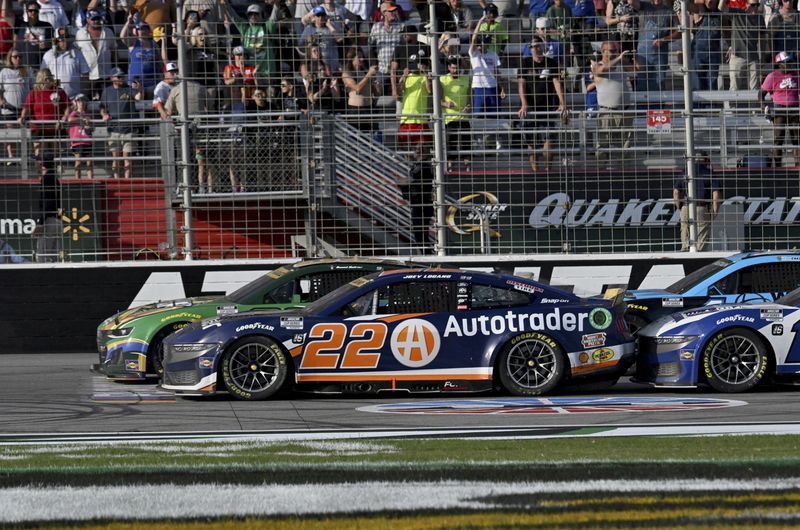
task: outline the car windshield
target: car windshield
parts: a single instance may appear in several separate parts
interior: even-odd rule
[[[303,313],[309,315],[321,312],[331,305],[337,303],[340,297],[344,297],[349,293],[358,289],[382,273],[378,272],[362,277],[356,279],[343,285],[308,305],[303,309]]]
[[[683,294],[696,285],[721,270],[733,264],[730,260],[723,258],[715,261],[697,270],[680,280],[667,287],[665,290],[674,294]]]
[[[238,304],[246,303],[246,301],[255,295],[266,292],[271,284],[284,275],[289,272],[285,267],[281,267],[273,271],[267,273],[253,281],[243,286],[225,297],[226,299]]]
[[[789,306],[800,306],[800,287],[790,292],[784,296],[774,301],[777,304]]]

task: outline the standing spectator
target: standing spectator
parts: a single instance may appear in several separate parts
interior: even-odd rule
[[[544,55],[549,58],[553,59],[562,67],[566,66],[567,61],[566,54],[567,50],[563,42],[553,39],[557,31],[552,29],[552,21],[547,17],[539,17],[535,23],[535,32],[534,36],[539,38],[544,45]],[[523,52],[523,58],[529,58],[531,55],[530,48],[527,44]]]
[[[745,87],[740,82],[740,77],[747,71],[748,77],[747,87],[751,90],[758,90],[760,74],[760,54],[765,50],[763,32],[763,20],[759,13],[759,0],[748,0],[746,11],[730,8],[729,13],[731,28],[731,42],[726,55],[726,59],[730,64],[730,90],[735,91]]]
[[[112,174],[115,179],[120,178],[120,160],[123,160],[124,170],[124,178],[129,179],[132,175],[132,166],[130,157],[134,150],[134,142],[133,137],[134,125],[129,121],[137,117],[135,102],[137,93],[142,89],[141,85],[130,87],[125,85],[125,72],[117,67],[111,70],[111,84],[103,90],[100,100],[100,112],[102,120],[106,123],[109,136],[108,146],[112,156]]]
[[[553,4],[553,0],[529,0],[528,4],[529,10],[529,16],[532,22],[541,17],[545,15],[550,6]]]
[[[48,23],[54,28],[65,27],[71,25],[65,11],[59,0],[38,0],[38,4],[40,8],[39,17],[40,20]]]
[[[217,87],[219,80],[218,58],[212,49],[208,47],[206,31],[201,27],[196,27],[193,31],[191,37],[191,46],[187,63],[188,69],[188,73],[183,76],[192,79],[205,86],[208,93],[208,97],[210,101],[217,101]]]
[[[81,178],[81,157],[86,158],[85,162],[87,170],[87,178],[92,180],[93,176],[92,145],[93,129],[90,112],[88,110],[88,100],[84,94],[77,94],[73,100],[74,110],[67,109],[63,119],[69,127],[69,135],[71,148],[75,158],[75,163],[74,167],[76,180]]]
[[[61,185],[51,156],[42,160],[40,167],[41,178],[40,197],[40,213],[32,237],[35,241],[35,262],[57,262],[62,252],[63,223],[61,221],[62,210],[61,205]]]
[[[782,167],[782,149],[787,128],[794,150],[795,166],[800,165],[800,114],[800,76],[797,71],[795,53],[779,52],[774,59],[776,69],[768,74],[762,84],[759,93],[759,101],[763,106],[765,94],[770,94],[772,98],[774,141],[775,148],[773,152],[772,167]]]
[[[89,67],[90,95],[91,99],[99,99],[104,84],[117,60],[117,42],[113,30],[105,26],[102,13],[92,10],[87,13],[87,25],[76,32],[75,44],[80,50]]]
[[[769,30],[772,35],[772,49],[773,54],[782,51],[796,51],[800,50],[800,15],[792,2],[795,0],[780,0],[780,8],[771,19],[768,26]]]
[[[339,71],[339,55],[337,43],[342,42],[343,37],[331,20],[327,16],[327,12],[323,6],[317,6],[312,10],[313,18],[313,23],[306,26],[300,37],[298,45],[302,47],[314,42],[319,46],[323,59],[331,68],[335,72]]]
[[[81,90],[81,79],[89,74],[90,68],[80,50],[69,42],[69,36],[66,28],[58,28],[55,40],[57,45],[46,52],[42,61],[42,67],[50,70],[70,98],[74,98]]]
[[[718,90],[718,81],[719,69],[723,59],[722,44],[723,39],[721,24],[721,14],[717,8],[717,0],[704,0],[703,4],[692,4],[695,8],[693,13],[694,37],[691,44],[693,63],[695,65],[698,82],[697,90]]]
[[[134,16],[130,14],[119,36],[128,48],[130,57],[129,62],[128,85],[140,84],[144,91],[146,99],[151,99],[154,88],[158,82],[162,68],[162,61],[161,52],[152,38],[151,28],[147,23],[141,22],[135,24],[134,36],[128,36],[131,27],[134,23]]]
[[[573,14],[571,8],[561,0],[554,0],[554,4],[548,8],[545,16],[550,20],[552,29],[554,29],[552,38],[562,43],[568,50],[571,43],[573,24]]]
[[[15,127],[27,95],[33,86],[34,80],[32,71],[28,68],[21,65],[21,53],[12,48],[6,55],[5,65],[0,72],[0,115],[3,121],[7,122],[6,127]],[[14,158],[14,148],[12,143],[7,143],[6,150],[9,158]],[[7,165],[11,164],[10,160]]]
[[[481,32],[480,28],[485,17],[482,17],[474,30],[470,44],[469,52],[472,75],[473,111],[475,115],[498,112],[499,106],[499,99],[505,99],[505,91],[502,83],[498,83],[498,71],[500,64],[499,56],[490,47],[491,35]]]
[[[621,50],[633,52],[635,50],[638,39],[639,17],[638,15],[641,8],[640,0],[608,0],[606,5],[605,20],[606,24],[611,30],[613,39],[621,44]]]
[[[469,114],[471,109],[470,98],[470,77],[461,74],[461,57],[456,55],[446,57],[447,73],[439,79],[442,90],[442,104],[444,115],[444,121],[447,138],[447,147],[448,153],[461,152],[464,170],[469,168],[471,162],[468,151],[470,147],[470,127]],[[448,165],[448,170],[452,170],[454,165],[451,161]]]
[[[152,27],[167,26],[176,22],[176,5],[175,0],[134,0],[132,11],[139,13],[140,21]]]
[[[697,238],[696,244],[698,252],[704,250],[711,231],[711,223],[718,213],[720,193],[718,184],[713,180],[710,160],[706,152],[697,152],[698,160],[696,175],[694,179],[695,187]],[[680,221],[681,253],[689,250],[690,237],[689,224],[689,210],[687,196],[688,182],[684,177],[675,182],[673,193],[673,201],[676,209],[680,211]],[[709,205],[711,210],[709,216]]]
[[[15,45],[15,30],[14,26],[15,22],[15,15],[12,6],[12,0],[0,0],[0,56],[5,57],[8,52]]]
[[[245,63],[245,51],[243,47],[238,46],[232,50],[234,59],[233,63],[226,65],[223,71],[223,82],[227,89],[225,108],[232,108],[234,102],[238,102],[242,104],[251,99],[252,93],[256,84],[257,67]]]
[[[40,8],[38,2],[31,1],[26,4],[27,22],[16,30],[17,39],[20,43],[19,47],[22,52],[22,59],[23,65],[32,68],[39,68],[44,54],[52,45],[53,31],[53,26],[46,22],[39,20],[39,12]]]
[[[241,36],[241,43],[253,63],[258,69],[258,77],[266,79],[266,85],[271,85],[275,80],[271,78],[277,73],[275,62],[275,55],[270,38],[277,32],[276,20],[281,10],[273,9],[269,18],[266,22],[262,21],[262,9],[260,5],[254,3],[247,8],[247,21],[238,19],[234,11],[230,10],[224,14],[224,23],[227,29],[231,23],[231,15],[235,20],[235,26]]]
[[[626,111],[630,102],[630,80],[629,75],[623,68],[622,64],[629,51],[620,51],[620,46],[617,42],[607,41],[602,44],[601,51],[601,60],[592,64],[592,73],[599,107],[598,114],[598,149],[597,154],[598,160],[606,160],[609,154],[607,150],[613,148],[623,150],[627,149],[630,144],[632,117]]]
[[[667,6],[663,0],[651,0],[651,3],[646,3],[641,6],[639,38],[637,50],[637,60],[640,70],[636,85],[637,90],[662,91],[669,58],[669,42],[679,37],[680,33],[675,27],[676,18],[671,6]]]
[[[518,92],[521,104],[518,114],[519,118],[525,121],[525,129],[530,130],[527,141],[530,166],[533,172],[538,172],[537,153],[538,144],[542,144],[542,157],[546,164],[550,161],[551,139],[551,134],[547,131],[552,125],[551,113],[555,108],[562,117],[566,115],[566,104],[563,89],[558,73],[558,62],[544,56],[544,43],[538,37],[534,37],[531,48],[532,56],[523,63],[518,80]]]
[[[398,135],[398,141],[402,146],[414,147],[417,157],[422,156],[425,151],[425,146],[430,140],[427,115],[428,105],[428,97],[432,90],[431,81],[427,73],[427,65],[417,57],[412,56],[399,81],[398,88],[402,97],[402,112]]]
[[[509,39],[507,31],[503,23],[498,20],[499,14],[499,10],[495,4],[490,3],[485,6],[484,13],[478,24],[479,31],[483,34],[491,37],[488,44],[484,44],[487,50],[498,54],[502,54]]]
[[[287,114],[279,116],[277,121],[294,120],[298,118],[292,114],[299,112],[308,113],[308,100],[304,95],[297,91],[293,77],[286,76],[281,79],[280,86],[280,93],[275,104],[275,109]]]
[[[372,107],[377,98],[382,95],[380,84],[377,80],[377,65],[368,65],[360,48],[354,47],[348,51],[342,76],[342,80],[348,95],[346,108],[348,116],[355,117],[355,126],[363,132],[373,133],[376,129],[376,123],[367,116],[372,111]]]
[[[34,87],[26,96],[18,121],[21,126],[30,118],[31,122],[29,126],[34,143],[34,156],[41,159],[48,157],[52,158],[58,136],[59,128],[58,120],[62,117],[67,108],[69,101],[65,92],[56,86],[55,80],[51,72],[47,69],[42,69],[37,72]]]
[[[184,112],[182,98],[183,89],[187,90],[187,97],[188,107],[185,114],[196,121],[197,117],[209,110],[206,88],[193,80],[186,80],[172,89],[165,105],[167,113],[171,116],[181,116]],[[213,175],[210,170],[206,172],[205,153],[200,144],[195,141],[194,149],[195,157],[198,164],[198,193],[213,193]]]
[[[417,27],[413,25],[407,25],[402,28],[401,33],[403,38],[400,44],[395,48],[393,57],[390,67],[391,94],[396,97],[399,91],[397,87],[397,73],[403,71],[408,65],[410,56],[417,57],[416,61],[426,56],[425,48],[420,46],[418,39]]]
[[[403,27],[398,18],[398,7],[393,5],[389,5],[382,8],[381,12],[382,16],[382,22],[373,24],[369,38],[369,43],[373,53],[373,56],[377,56],[379,77],[384,91],[389,87],[388,83],[389,79],[392,60],[394,56],[395,50],[399,45],[402,39],[401,31]]]
[[[166,110],[166,103],[172,90],[177,82],[178,67],[176,63],[166,63],[164,71],[164,78],[155,88],[152,103],[152,107],[159,115],[162,120],[169,119],[169,114]]]
[[[347,11],[344,6],[338,5],[332,0],[323,0],[320,4],[314,7],[310,10],[302,17],[301,21],[304,27],[314,25],[318,12],[317,7],[322,8],[327,18],[333,25],[337,33],[342,34],[347,33],[349,22]]]
[[[449,17],[445,20],[444,31],[455,35],[461,41],[466,42],[471,35],[472,30],[473,18],[471,10],[463,4],[463,0],[448,0],[449,12]]]

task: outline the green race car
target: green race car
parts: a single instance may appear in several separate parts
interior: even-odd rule
[[[349,259],[325,259],[300,262],[273,270],[226,296],[209,296],[167,301],[144,305],[119,312],[102,322],[96,331],[100,365],[93,367],[113,380],[142,380],[148,375],[160,375],[162,368],[161,362],[163,358],[162,343],[165,337],[194,321],[221,315],[228,315],[258,309],[282,309],[301,306],[312,302],[340,286],[360,277],[378,271],[409,268],[404,262],[353,258]]]

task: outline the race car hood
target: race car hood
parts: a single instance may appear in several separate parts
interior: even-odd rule
[[[282,319],[300,319],[301,323],[303,314],[300,309],[286,310],[262,310],[250,311],[234,315],[211,318],[193,322],[169,337],[166,342],[174,344],[183,343],[199,343],[222,342],[234,335],[240,333],[245,329],[255,331],[259,329],[269,331],[270,326],[273,330],[280,328]]]
[[[764,318],[769,319],[770,315],[782,315],[784,310],[795,310],[792,308],[773,303],[759,303],[757,304],[724,304],[702,307],[679,312],[660,318],[641,329],[639,333],[640,337],[652,337],[667,334],[703,334],[709,330],[717,329],[723,324],[752,323]],[[714,319],[714,325],[710,327],[703,323],[708,319]]]
[[[207,296],[172,300],[159,302],[135,307],[118,313],[103,322],[101,329],[105,330],[117,328],[133,320],[147,316],[163,313],[180,308],[187,308],[199,304],[209,303],[222,300],[219,296]]]

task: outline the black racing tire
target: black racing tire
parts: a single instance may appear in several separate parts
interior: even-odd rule
[[[566,367],[566,358],[558,344],[550,337],[544,334],[536,332],[526,332],[512,338],[503,348],[499,356],[497,366],[500,382],[505,389],[512,394],[520,396],[532,396],[544,394],[554,389],[562,381]]]
[[[269,398],[281,388],[286,380],[288,371],[286,354],[279,344],[271,338],[262,336],[247,336],[237,341],[225,350],[222,358],[221,369],[222,380],[229,393],[237,399],[251,401],[263,400]]]
[[[708,384],[717,391],[728,393],[736,393],[748,391],[756,387],[767,375],[769,368],[769,355],[764,340],[754,332],[745,328],[728,328],[714,335],[703,349],[701,366]]]
[[[637,337],[640,330],[647,325],[651,323],[649,320],[644,317],[638,315],[634,315],[626,314],[624,318],[628,326],[630,333],[635,337]]]
[[[163,365],[164,354],[163,349],[163,340],[170,335],[186,326],[190,322],[173,322],[158,331],[151,340],[148,347],[147,358],[147,367],[146,371],[148,374],[157,375],[160,379],[163,375],[164,370]]]

